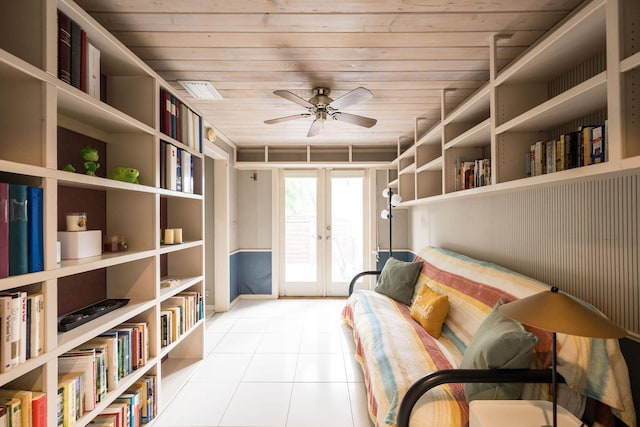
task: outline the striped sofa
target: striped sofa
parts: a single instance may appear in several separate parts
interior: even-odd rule
[[[496,265],[476,260],[441,248],[427,247],[415,259],[424,263],[414,291],[426,284],[437,292],[448,296],[450,308],[439,339],[432,338],[410,315],[409,307],[377,292],[366,290],[356,290],[350,295],[342,315],[344,322],[352,328],[356,349],[356,358],[363,369],[368,396],[369,413],[376,426],[396,426],[402,401],[412,385],[428,374],[455,369],[457,374],[465,350],[482,321],[500,299],[507,302],[549,289],[547,285]],[[630,426],[636,426],[636,421],[626,364],[616,340],[601,340],[575,337],[558,334],[558,370],[566,382],[563,386],[560,403],[577,413],[583,412],[586,396],[607,405],[616,416]],[[432,389],[421,395],[410,413],[410,427],[467,426],[470,417],[462,383],[448,383]],[[550,365],[551,334],[524,326],[539,337],[532,368],[543,368]],[[549,384],[526,384],[523,396],[527,399],[547,399],[549,395]],[[615,423],[615,419],[600,415],[604,424]],[[549,382],[547,378],[538,382]]]

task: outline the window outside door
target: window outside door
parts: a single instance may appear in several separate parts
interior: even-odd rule
[[[283,243],[282,267],[284,282],[280,288],[282,295],[293,296],[335,296],[347,294],[349,282],[354,275],[363,270],[364,256],[364,240],[365,222],[364,218],[365,176],[364,171],[311,170],[313,171],[284,171]]]

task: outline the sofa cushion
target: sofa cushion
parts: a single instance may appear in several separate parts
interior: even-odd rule
[[[501,299],[481,324],[471,340],[463,355],[461,369],[517,369],[530,367],[533,355],[533,350],[538,341],[538,337],[526,331],[521,324],[502,314],[498,309],[502,303]],[[468,401],[479,399],[485,400],[490,399],[520,399],[524,384],[488,384],[482,383],[476,384],[464,384],[465,395]]]
[[[389,258],[384,266],[377,284],[375,291],[390,297],[407,305],[411,305],[411,300],[413,296],[415,284],[419,276],[420,271],[422,267],[423,262],[405,262],[397,260],[394,258]]]
[[[440,338],[442,327],[449,310],[448,296],[439,294],[426,285],[423,285],[418,292],[411,306],[410,311],[411,317],[415,319],[429,334],[435,338]]]

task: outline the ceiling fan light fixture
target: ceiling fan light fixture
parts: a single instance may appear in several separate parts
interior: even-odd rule
[[[201,100],[223,100],[222,96],[215,88],[210,81],[190,81],[178,80],[178,83],[192,96],[196,99]]]

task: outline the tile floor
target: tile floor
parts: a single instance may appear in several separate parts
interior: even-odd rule
[[[340,314],[344,304],[344,299],[281,299],[277,300],[242,300],[227,313],[217,314],[208,320],[206,328],[206,357],[189,381],[155,422],[154,427],[236,426],[243,427],[371,427],[366,404],[366,395],[361,369],[354,359],[354,347],[350,329],[342,324]]]

